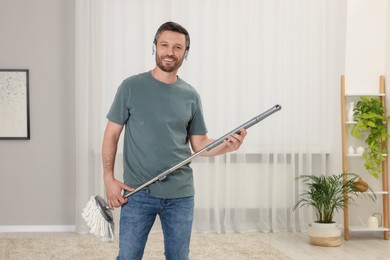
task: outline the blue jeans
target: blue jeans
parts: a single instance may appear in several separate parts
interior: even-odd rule
[[[128,203],[122,205],[120,221],[119,250],[119,254],[116,260],[137,260],[142,258],[148,235],[155,221],[157,215],[159,215],[162,227],[164,238],[164,242],[165,256],[167,260],[185,260],[189,259],[189,251],[194,209],[194,196],[176,199],[162,199],[151,197],[146,189],[136,193],[128,198]]]

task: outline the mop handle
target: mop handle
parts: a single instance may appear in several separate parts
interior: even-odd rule
[[[281,110],[281,105],[275,105],[275,106],[255,117],[243,124],[206,146],[186,159],[177,164],[169,169],[161,173],[152,179],[138,187],[132,191],[124,195],[125,198],[128,197],[141,190],[153,183],[159,180],[163,180],[168,175],[189,162],[194,158],[206,151],[210,151],[222,143],[231,135],[235,133],[240,133],[241,128],[247,129],[252,126],[256,124],[277,111]]]

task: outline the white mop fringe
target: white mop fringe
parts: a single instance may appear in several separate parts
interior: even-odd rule
[[[82,216],[90,228],[90,233],[95,235],[105,242],[114,242],[114,230],[113,223],[109,223],[103,216],[97,204],[94,196],[91,197],[85,208],[83,210]]]

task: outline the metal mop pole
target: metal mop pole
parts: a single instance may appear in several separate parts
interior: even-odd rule
[[[165,171],[161,173],[152,179],[143,184],[132,191],[124,195],[124,197],[128,197],[141,190],[153,183],[159,180],[162,180],[177,169],[186,164],[199,155],[206,151],[209,151],[221,144],[226,138],[235,133],[239,133],[241,128],[247,129],[252,126],[256,124],[272,114],[280,110],[281,106],[276,104],[275,106],[255,117],[243,124],[226,134],[221,137],[205,147],[179,163]]]

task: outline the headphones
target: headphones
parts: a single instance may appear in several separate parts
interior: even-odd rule
[[[156,46],[153,42],[152,49],[152,54],[153,56],[156,52]],[[189,53],[189,50],[186,50],[184,54],[184,59],[188,60],[187,59]]]

